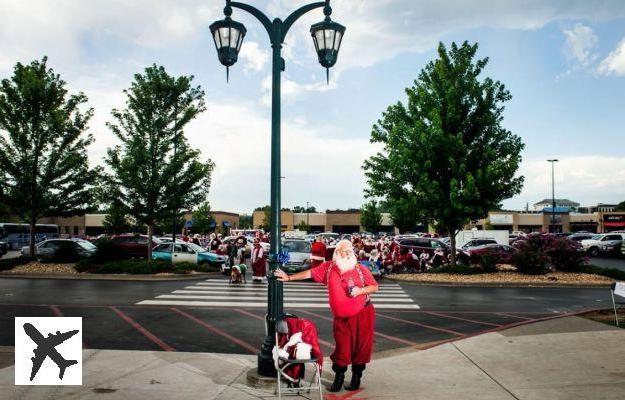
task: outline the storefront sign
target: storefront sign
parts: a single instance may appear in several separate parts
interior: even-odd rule
[[[625,214],[609,214],[605,215],[604,213],[603,217],[603,221],[606,222],[621,222],[625,223]]]
[[[495,225],[509,225],[513,224],[513,215],[511,214],[489,214],[489,218],[490,224]]]

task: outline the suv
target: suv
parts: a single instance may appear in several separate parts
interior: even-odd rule
[[[0,241],[0,257],[1,257],[8,252],[8,245],[6,242]]]
[[[589,256],[594,257],[598,256],[599,254],[616,255],[620,253],[622,244],[625,237],[625,233],[606,233],[604,234],[599,234],[594,236],[590,239],[582,240],[581,245],[584,251],[586,251]]]
[[[480,238],[476,239],[472,239],[470,240],[461,247],[462,250],[469,250],[474,247],[487,245],[494,244],[498,244],[496,240],[491,238]]]
[[[431,258],[436,250],[442,250],[445,254],[445,256],[448,256],[450,252],[450,248],[445,243],[438,239],[432,238],[409,238],[397,240],[401,248],[407,248],[411,250],[417,256],[424,252],[429,254]]]
[[[111,239],[111,246],[120,258],[146,258],[148,250],[148,236],[144,235],[119,235]],[[157,245],[163,243],[158,239],[153,236],[151,248],[155,247]]]

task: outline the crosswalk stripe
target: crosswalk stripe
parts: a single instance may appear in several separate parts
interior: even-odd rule
[[[179,294],[195,294],[202,295],[200,294],[211,295],[224,295],[229,294],[235,297],[243,295],[249,295],[266,296],[268,291],[258,292],[230,292],[222,290],[221,291],[195,290],[188,290],[176,290],[172,293]],[[382,293],[378,292],[371,295],[376,298],[386,297],[390,298],[409,297],[409,295],[404,293]],[[318,296],[325,299],[327,298],[327,290],[322,292],[312,293],[302,293],[302,295],[307,296]],[[296,294],[296,293],[286,291],[285,295],[292,296]]]
[[[252,293],[256,292],[261,293],[265,293],[269,290],[266,288],[257,288],[253,289],[237,288],[228,289],[220,287],[216,288],[204,286],[188,286],[184,289],[191,290],[202,290],[218,292],[243,293]],[[285,292],[315,293],[328,293],[328,289],[292,289],[286,288],[281,290]],[[381,290],[377,293],[400,294],[405,293],[403,290]]]
[[[218,300],[264,300],[266,299],[252,296],[223,296],[199,295],[173,294],[175,295],[160,295],[155,298],[184,299],[195,299]],[[284,301],[310,301],[327,302],[327,298],[323,297],[285,297]],[[400,299],[390,298],[376,298],[374,302],[390,302],[413,303],[413,299],[398,298]]]
[[[285,286],[296,286],[305,287],[309,286],[314,287],[323,287],[324,285],[320,283],[316,283],[312,282],[308,283],[304,282],[305,283],[295,282],[286,282],[282,284]],[[231,284],[226,280],[205,280],[207,281],[196,283],[199,285],[213,284],[217,285],[230,286]],[[397,288],[401,288],[401,286],[397,284],[382,284],[378,283],[378,287]],[[250,283],[249,286],[266,286],[266,283]]]
[[[139,305],[181,306],[193,306],[216,307],[225,307],[223,306],[234,307],[261,308],[266,308],[267,304],[260,302],[234,302],[212,301],[206,301],[190,300],[186,301],[182,300],[144,300],[137,303]],[[282,307],[289,308],[313,308],[328,309],[329,305],[326,303],[284,303]],[[376,304],[375,309],[409,309],[416,310],[420,309],[419,305],[415,304]]]

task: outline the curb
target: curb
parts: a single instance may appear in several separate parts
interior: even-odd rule
[[[523,288],[604,288],[610,288],[612,283],[591,283],[585,284],[563,283],[537,283],[495,282],[431,282],[413,281],[384,277],[384,279],[393,282],[417,286],[432,286],[455,287],[476,287]]]
[[[72,275],[50,274],[8,274],[0,273],[0,278],[21,279],[47,279],[70,280],[93,280],[116,281],[178,281],[202,279],[215,276],[221,275],[221,272],[210,272],[208,273],[203,273],[179,275],[166,275],[152,276],[134,275],[112,274],[78,274]]]

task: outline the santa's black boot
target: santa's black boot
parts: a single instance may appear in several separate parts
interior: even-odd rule
[[[345,374],[347,367],[345,366],[340,366],[336,364],[333,364],[332,368],[335,373],[334,381],[333,382],[330,388],[330,392],[337,392],[341,390],[344,382]]]
[[[359,389],[360,387],[362,374],[366,366],[364,365],[358,365],[354,364],[353,366],[352,364],[352,376],[349,385],[345,387],[349,391],[354,391]]]

